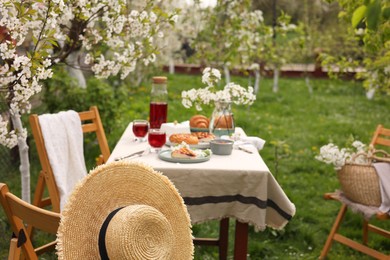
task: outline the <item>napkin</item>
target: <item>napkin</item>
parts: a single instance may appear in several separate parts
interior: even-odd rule
[[[190,129],[188,121],[187,122],[179,123],[172,123],[174,122],[164,123],[162,124],[160,129],[163,130],[165,130],[167,138],[169,138],[172,134],[179,133],[190,133]]]
[[[380,211],[383,212],[388,213],[390,216],[390,163],[382,162],[378,162],[373,164],[377,172],[379,178],[381,195],[382,202],[379,208]]]
[[[232,139],[235,141],[234,146],[248,146],[246,145],[257,147],[255,148],[259,151],[262,150],[266,141],[258,137],[252,136],[244,136],[233,134],[231,137],[227,136],[221,136],[222,139]]]

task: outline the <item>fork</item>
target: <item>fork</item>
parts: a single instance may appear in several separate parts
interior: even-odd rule
[[[147,151],[145,150],[140,150],[142,151],[138,151],[122,157],[115,158],[115,161],[119,161],[130,157],[137,156],[142,156],[143,153]]]

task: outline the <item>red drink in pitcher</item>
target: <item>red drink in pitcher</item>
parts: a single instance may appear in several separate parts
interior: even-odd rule
[[[168,104],[166,103],[161,103],[151,102],[150,105],[150,128],[160,128],[162,123],[166,123],[167,121],[167,112]]]

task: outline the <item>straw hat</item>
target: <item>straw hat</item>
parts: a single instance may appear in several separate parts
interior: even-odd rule
[[[183,200],[174,186],[168,178],[150,167],[140,163],[119,161],[100,166],[93,170],[77,186],[70,196],[62,214],[61,221],[57,235],[57,252],[59,259],[181,259],[192,259],[194,250],[189,216]]]

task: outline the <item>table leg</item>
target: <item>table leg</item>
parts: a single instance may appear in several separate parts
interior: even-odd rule
[[[248,224],[246,223],[242,223],[237,220],[236,221],[235,231],[234,252],[234,259],[237,260],[246,260],[247,253],[248,239]]]

